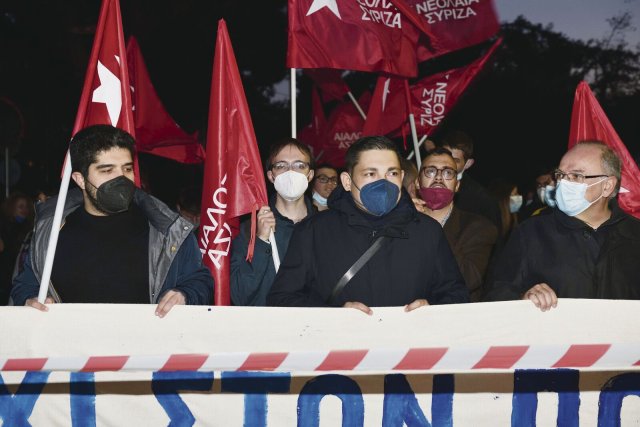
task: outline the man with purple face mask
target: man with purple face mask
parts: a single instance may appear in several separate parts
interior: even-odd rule
[[[556,306],[559,298],[628,299],[640,299],[640,262],[640,221],[621,210],[617,204],[616,195],[620,190],[621,160],[611,148],[599,141],[583,141],[571,148],[562,158],[554,176],[557,183],[555,199],[558,207],[547,215],[535,216],[520,224],[511,235],[498,261],[486,300],[528,299],[544,312]]]
[[[498,231],[495,225],[482,216],[462,210],[454,205],[454,194],[458,191],[460,184],[457,178],[456,163],[449,150],[445,148],[439,147],[427,153],[422,162],[420,171],[416,183],[420,197],[413,199],[416,209],[438,221],[442,226],[470,293],[471,302],[479,301],[483,293],[483,283],[490,257],[498,235]]]
[[[386,306],[403,306],[406,312],[428,305],[467,302],[469,298],[463,279],[442,229],[436,221],[417,212],[406,190],[402,189],[403,172],[398,152],[394,143],[386,137],[373,136],[362,138],[349,147],[345,160],[346,171],[340,174],[341,185],[331,193],[328,201],[329,209],[303,221],[294,230],[288,250],[267,299],[269,306],[328,306],[353,308],[372,315],[371,307]],[[364,253],[372,253],[371,257],[359,266]]]

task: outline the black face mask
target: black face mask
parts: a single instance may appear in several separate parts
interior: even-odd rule
[[[87,180],[97,191],[95,199],[88,191],[87,194],[95,206],[98,210],[107,214],[114,214],[123,212],[129,209],[135,190],[135,184],[129,179],[122,175],[103,183],[97,188]]]

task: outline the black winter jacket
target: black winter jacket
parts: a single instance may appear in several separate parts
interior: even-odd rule
[[[640,299],[640,221],[622,211],[614,200],[610,204],[612,211],[611,218],[595,230],[578,219],[570,217],[555,208],[550,215],[534,216],[521,223],[513,232],[498,261],[486,300],[500,300],[519,299],[528,289],[539,283],[547,283],[555,292],[559,298],[624,299]]]
[[[417,212],[407,193],[403,191],[399,204],[388,214],[379,218],[366,214],[356,206],[350,193],[338,187],[329,198],[330,208],[300,222],[295,229],[286,254],[267,299],[267,304],[275,306],[340,306],[349,301],[360,302],[368,306],[401,306],[412,302],[417,299],[427,299],[430,304],[460,303],[469,301],[469,295],[463,279],[440,224],[431,218]],[[362,269],[355,275],[333,302],[329,303],[330,296],[338,280],[369,247],[378,236],[390,237]]]

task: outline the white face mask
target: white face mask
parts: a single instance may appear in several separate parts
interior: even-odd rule
[[[602,197],[602,193],[598,198],[591,202],[586,199],[585,196],[588,187],[602,183],[606,178],[590,185],[583,183],[571,182],[567,180],[560,180],[556,188],[556,194],[555,196],[558,208],[563,212],[569,216],[576,216],[583,212]]]
[[[545,197],[546,191],[546,187],[538,187],[537,190],[537,196],[541,203],[546,204]]]
[[[274,182],[274,186],[279,195],[288,201],[295,201],[301,198],[308,187],[307,176],[301,173],[290,170],[275,177]]]
[[[312,196],[314,201],[315,201],[321,206],[327,206],[327,199],[322,196],[318,193],[314,191]]]
[[[514,213],[518,212],[521,207],[523,202],[523,198],[522,195],[511,195],[510,198],[510,213]]]
[[[549,206],[552,207],[556,207],[555,193],[556,187],[553,185],[547,185],[545,188],[544,203]]]

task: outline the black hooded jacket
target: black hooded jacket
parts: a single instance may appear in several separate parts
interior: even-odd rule
[[[427,299],[430,304],[460,303],[469,301],[468,291],[440,224],[431,218],[417,212],[408,194],[403,190],[399,203],[392,211],[381,217],[370,216],[356,206],[350,193],[338,186],[329,197],[329,209],[304,220],[297,225],[292,236],[289,247],[267,299],[267,304],[274,306],[342,306],[346,302],[360,302],[368,306],[401,306],[412,302],[417,299]],[[329,302],[331,294],[337,282],[353,264],[371,245],[378,236],[388,236],[387,241],[350,281],[334,301]]]

